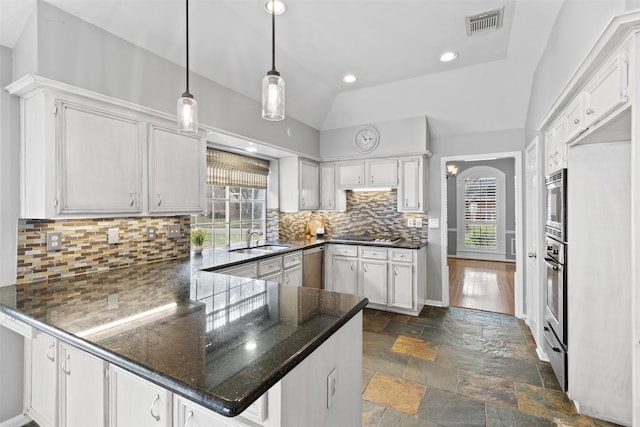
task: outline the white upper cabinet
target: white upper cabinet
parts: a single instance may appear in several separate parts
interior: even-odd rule
[[[340,190],[336,188],[336,176],[335,165],[332,161],[328,163],[320,163],[320,210],[325,210],[346,211],[346,195],[344,190]]]
[[[365,180],[364,174],[365,170],[363,161],[349,161],[345,162],[336,162],[337,188],[360,188],[364,186]]]
[[[422,212],[426,211],[426,199],[425,190],[426,186],[425,182],[424,159],[421,155],[420,157],[399,158],[400,181],[397,194],[398,199],[397,206],[398,212]]]
[[[197,213],[203,211],[205,203],[206,147],[202,137],[182,134],[178,133],[173,127],[150,124],[148,132],[149,148],[149,213],[169,213],[173,212],[186,213]]]
[[[585,88],[585,104],[586,126],[590,126],[602,120],[619,107],[627,103],[629,99],[628,94],[628,51],[623,51],[616,55],[608,62]]]
[[[312,161],[295,157],[283,158],[279,160],[279,196],[280,210],[284,212],[296,212],[302,210],[316,210],[320,207],[319,169],[318,164]]]
[[[398,161],[395,159],[378,159],[374,160],[366,160],[367,178],[367,186],[372,187],[397,187],[398,183]]]
[[[95,93],[36,76],[28,75],[8,86],[9,93],[21,97],[21,218],[77,218],[143,215],[150,213],[188,214],[204,211],[206,143],[203,137],[181,135],[174,131],[174,122],[161,113]],[[158,193],[164,199],[158,207],[157,200]]]

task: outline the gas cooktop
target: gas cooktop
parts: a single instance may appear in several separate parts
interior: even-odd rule
[[[348,235],[346,236],[338,236],[332,237],[331,241],[334,242],[359,243],[362,244],[387,244],[391,245],[399,243],[403,239],[398,236],[364,236]]]

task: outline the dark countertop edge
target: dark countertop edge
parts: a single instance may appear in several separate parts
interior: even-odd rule
[[[0,304],[0,311],[35,328],[99,358],[128,371],[204,407],[227,417],[233,417],[239,415],[249,406],[292,370],[350,320],[368,304],[368,298],[363,298],[360,302],[342,316],[336,320],[332,326],[314,338],[311,342],[296,353],[284,364],[275,369],[269,377],[255,389],[250,391],[241,399],[231,401],[196,388],[176,379],[163,374],[76,336],[70,333],[37,320],[15,309]]]

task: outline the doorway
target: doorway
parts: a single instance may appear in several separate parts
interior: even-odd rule
[[[521,189],[522,183],[521,152],[509,152],[467,156],[441,157],[441,170],[444,177],[441,194],[442,220],[442,272],[442,294],[445,305],[449,305],[503,313],[523,317],[522,258],[520,248],[522,236],[521,222],[518,217],[522,211]],[[492,179],[492,174],[499,178],[504,172],[506,188],[500,189],[499,179]],[[499,210],[508,206],[501,214]],[[505,198],[501,201],[497,200],[500,196]],[[492,173],[496,168],[499,173]]]

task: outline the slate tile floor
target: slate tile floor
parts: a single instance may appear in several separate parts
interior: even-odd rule
[[[363,378],[362,427],[400,426],[404,427],[461,426],[614,426],[614,424],[577,414],[575,407],[560,388],[549,364],[538,359],[533,338],[526,324],[512,316],[460,308],[425,307],[419,317],[415,317],[365,309],[363,319]]]

